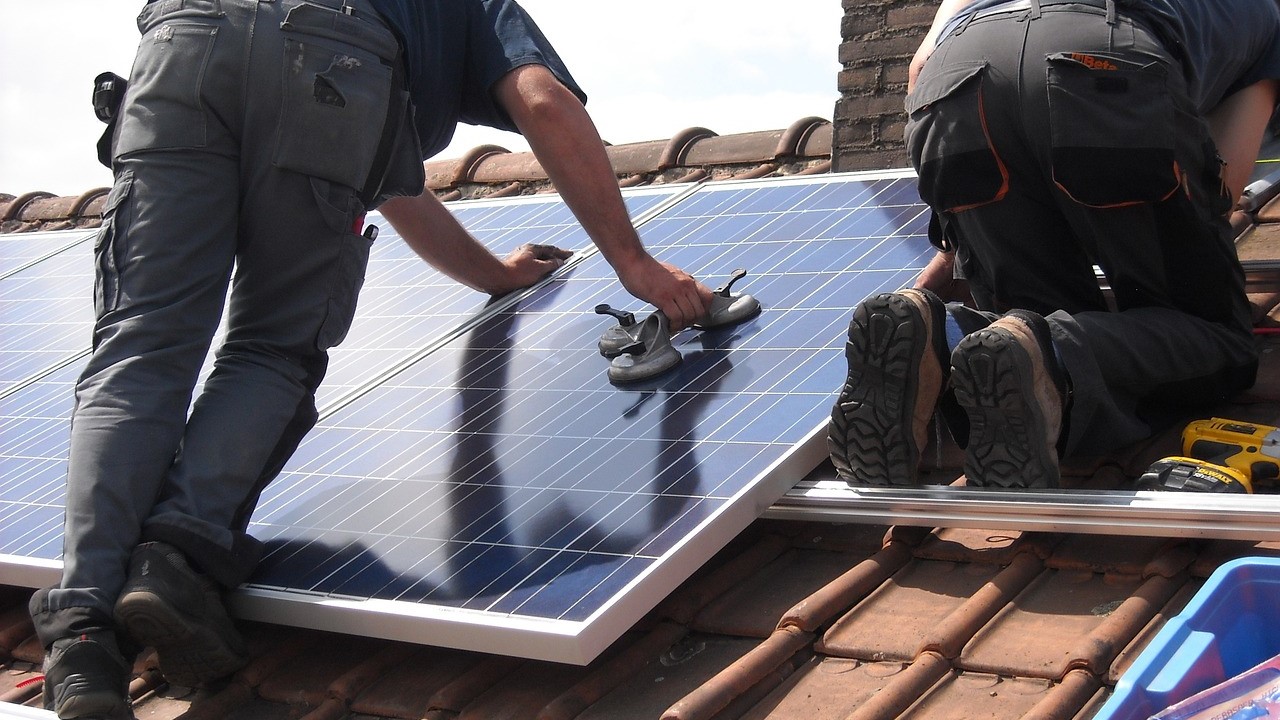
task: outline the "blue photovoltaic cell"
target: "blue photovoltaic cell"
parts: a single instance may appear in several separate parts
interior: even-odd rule
[[[703,187],[641,227],[642,237],[655,254],[714,284],[739,266],[750,272],[734,289],[755,295],[767,310],[737,329],[682,333],[674,339],[685,360],[677,371],[632,389],[611,386],[595,344],[610,321],[591,312],[598,302],[639,311],[597,255],[512,308],[490,318],[329,416],[306,440],[281,478],[265,492],[251,528],[271,548],[253,581],[260,586],[479,610],[504,615],[583,622],[755,484],[766,468],[819,427],[845,374],[842,351],[850,308],[870,292],[907,286],[933,252],[925,237],[926,217],[909,178],[860,181],[844,179]]]

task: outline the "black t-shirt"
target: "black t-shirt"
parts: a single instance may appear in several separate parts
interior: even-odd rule
[[[587,98],[567,70],[559,56],[531,18],[514,0],[369,0],[401,40],[410,93],[415,109],[415,126],[425,160],[447,147],[459,122],[517,131],[509,117],[496,103],[492,91],[494,84],[509,71],[526,64],[542,64],[583,101]]]
[[[1116,5],[1121,11],[1149,24],[1165,43],[1166,48],[1183,61],[1190,95],[1201,113],[1208,112],[1230,94],[1262,79],[1280,79],[1280,7],[1275,0],[1117,0]],[[968,16],[983,10],[997,10],[1005,6],[1026,5],[1026,0],[975,0],[947,23],[939,40]]]
[[[1227,96],[1260,80],[1280,78],[1280,6],[1273,0],[1118,0],[1118,6],[1145,16],[1163,36],[1181,44],[1181,48],[1168,48],[1183,57],[1191,72],[1188,78],[1192,96],[1202,113],[1214,108]]]

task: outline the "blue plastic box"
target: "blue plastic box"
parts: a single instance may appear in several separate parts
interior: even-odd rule
[[[1248,557],[1225,563],[1215,571],[1180,614],[1167,623],[1119,680],[1112,695],[1095,716],[1093,720],[1143,720],[1192,695],[1237,675],[1280,653],[1280,558]]]

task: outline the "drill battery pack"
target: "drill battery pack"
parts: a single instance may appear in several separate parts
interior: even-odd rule
[[[1215,465],[1199,459],[1175,456],[1162,459],[1151,465],[1149,469],[1138,478],[1136,485],[1138,490],[1153,490],[1210,493],[1252,493],[1252,486],[1246,474],[1234,468]]]

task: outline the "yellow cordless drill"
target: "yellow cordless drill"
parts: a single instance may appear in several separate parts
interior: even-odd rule
[[[1280,429],[1262,424],[1219,418],[1189,422],[1182,434],[1182,456],[1165,458],[1152,465],[1138,480],[1137,487],[1144,490],[1176,490],[1180,491],[1252,493],[1259,484],[1274,483],[1280,476]]]

